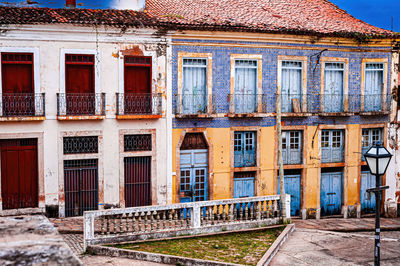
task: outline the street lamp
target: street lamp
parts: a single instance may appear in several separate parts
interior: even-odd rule
[[[371,174],[376,176],[376,187],[367,189],[368,193],[375,192],[376,206],[375,205],[376,212],[375,219],[376,217],[375,228],[375,240],[374,261],[374,265],[380,265],[380,212],[381,192],[389,188],[388,186],[381,186],[381,181],[380,177],[385,174],[386,171],[392,156],[386,148],[378,141],[375,145],[370,148],[364,155]]]

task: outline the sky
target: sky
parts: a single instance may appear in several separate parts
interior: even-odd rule
[[[375,26],[391,30],[393,25],[393,30],[399,32],[400,32],[400,0],[330,0],[335,4],[355,17]],[[124,9],[135,8],[137,1],[145,1],[143,0],[77,0],[78,6],[88,8],[111,8]],[[64,7],[65,0],[30,0],[30,2],[38,2],[38,4],[34,4],[30,6]],[[18,5],[26,4],[26,0],[0,0],[0,5],[3,5],[7,3]]]

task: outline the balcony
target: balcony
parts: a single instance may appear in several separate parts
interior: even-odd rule
[[[175,94],[174,97],[174,112],[177,118],[188,118],[192,117],[201,118],[207,118],[211,117],[213,112],[213,108],[216,108],[215,97],[211,94]]]
[[[229,99],[229,116],[232,117],[258,117],[262,112],[261,108],[262,106],[261,105],[259,109],[259,104],[257,103],[261,102],[261,100],[263,96],[262,94],[229,94],[228,101]]]
[[[162,117],[162,94],[160,93],[150,94],[152,93],[117,93],[116,96],[117,119],[156,119]]]
[[[57,93],[57,116],[59,120],[96,120],[105,118],[105,93]]]
[[[45,120],[45,93],[5,93],[0,95],[0,121],[17,121],[30,120],[28,121],[37,120]]]

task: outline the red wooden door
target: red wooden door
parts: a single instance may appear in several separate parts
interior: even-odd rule
[[[124,157],[125,183],[125,207],[131,207],[144,206],[151,205],[151,157]]]
[[[1,185],[3,204],[3,209],[14,209],[21,208],[38,207],[38,177],[37,154],[37,147],[36,140],[12,140],[1,142]]]
[[[152,112],[151,78],[151,57],[125,57],[124,87],[125,97],[125,114],[151,114]]]
[[[94,55],[66,55],[66,99],[67,115],[91,115],[95,113],[95,103],[94,61]]]
[[[34,89],[33,66],[33,54],[9,53],[2,53],[1,59],[2,63],[2,76],[3,110],[3,116],[29,115],[34,115]]]

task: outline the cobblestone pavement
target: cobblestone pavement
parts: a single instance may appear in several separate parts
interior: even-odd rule
[[[83,235],[81,234],[62,234],[62,236],[64,240],[76,255],[79,255],[83,253]]]

